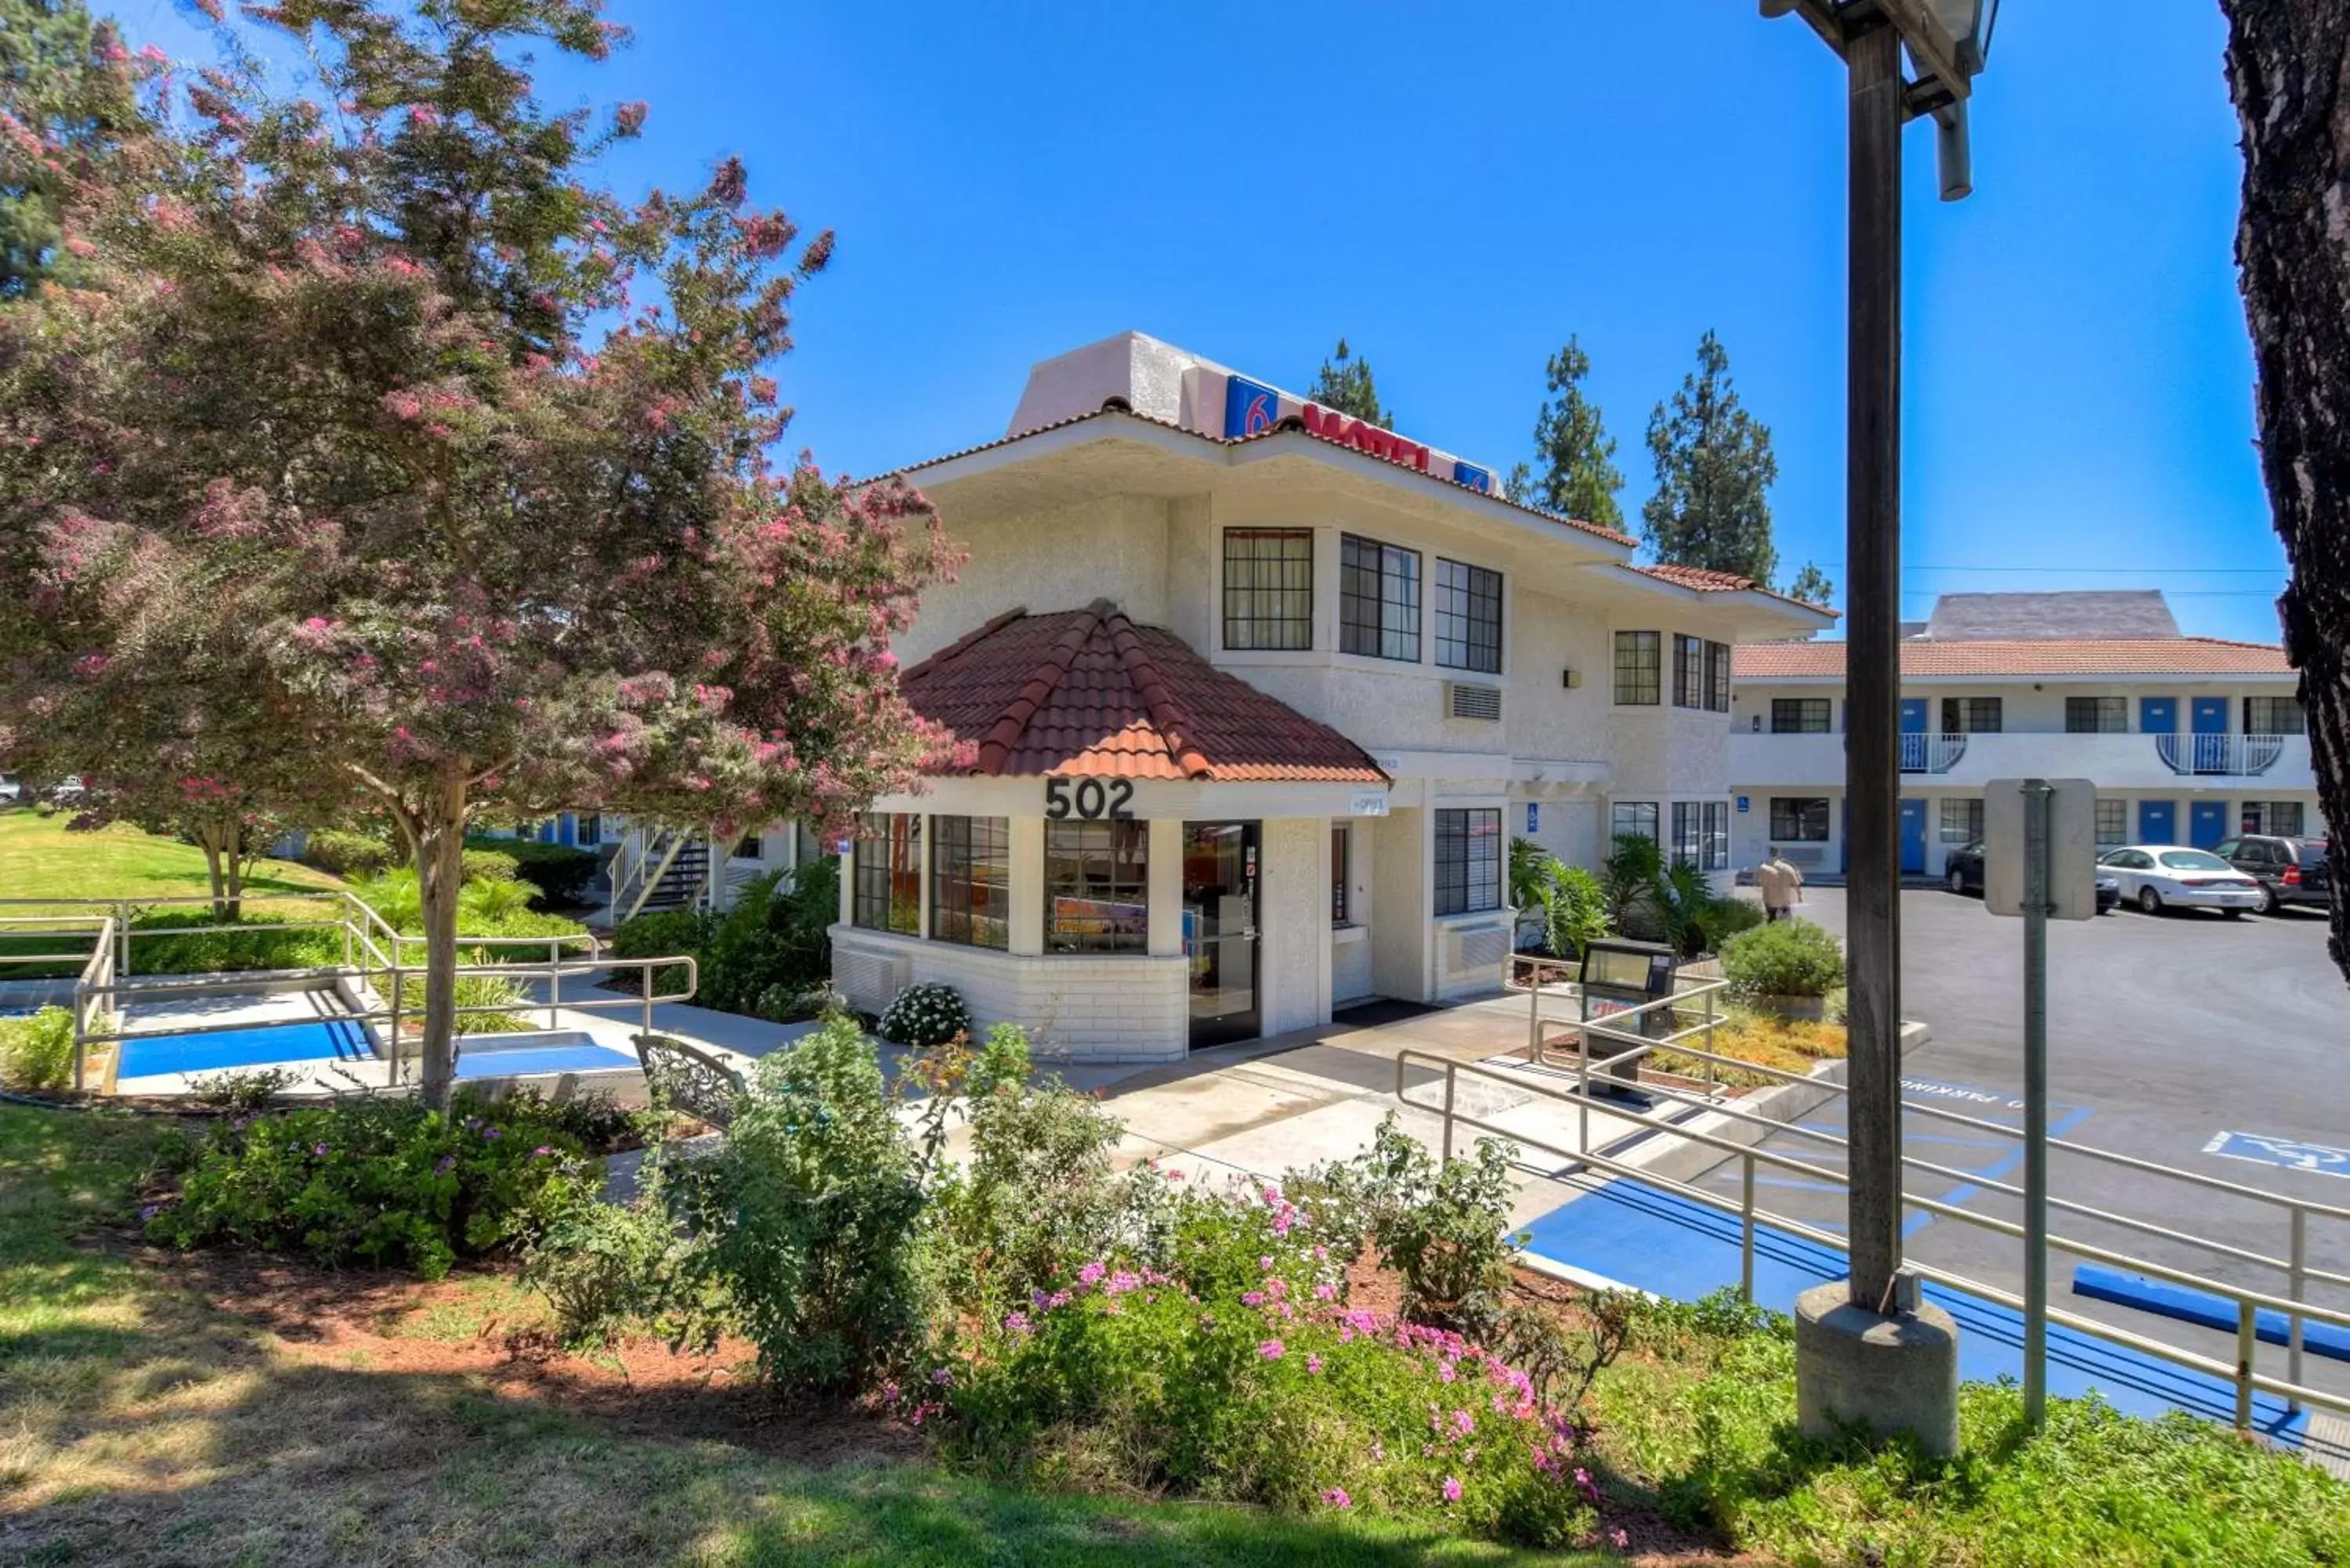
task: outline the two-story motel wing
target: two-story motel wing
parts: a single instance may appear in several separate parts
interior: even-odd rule
[[[1954,594],[1941,598],[1931,619],[1900,644],[1901,870],[1939,877],[1948,853],[1982,836],[1984,783],[2010,776],[2086,777],[2096,783],[2099,842],[2213,846],[2241,832],[2322,836],[2312,761],[2294,674],[2279,647],[2181,635],[2159,593]],[[1840,872],[1845,856],[1845,644],[1822,640],[1754,643],[1738,648],[1730,753],[1736,864],[1750,867],[1778,849],[1799,866]]]
[[[953,983],[982,1022],[1019,1021],[1075,1056],[1142,1060],[1315,1024],[1356,999],[1447,1000],[1498,988],[1513,931],[1504,874],[1509,839],[1524,836],[1575,864],[1596,865],[1612,833],[1644,832],[1714,872],[1731,867],[1731,645],[1820,629],[1830,614],[1721,574],[1635,566],[1633,539],[1504,501],[1492,470],[1338,415],[1144,336],[1128,333],[1035,366],[1004,439],[902,471],[933,500],[969,560],[954,582],[932,587],[899,648],[909,701],[971,744],[972,765],[872,805],[849,848],[834,942],[836,981],[859,1007],[879,1008],[912,981]]]

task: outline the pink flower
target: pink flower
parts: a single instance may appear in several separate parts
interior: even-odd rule
[[[1460,1501],[1462,1492],[1461,1485],[1456,1478],[1449,1475],[1443,1480],[1440,1490],[1444,1501],[1449,1503]]]
[[[1335,1299],[1336,1293],[1336,1287],[1330,1283],[1325,1282],[1314,1286],[1313,1293],[1316,1299],[1326,1302]]]
[[[1573,1473],[1573,1483],[1587,1501],[1596,1504],[1600,1501],[1600,1491],[1586,1469],[1578,1468]]]
[[[1269,1272],[1275,1266],[1275,1260],[1269,1255],[1260,1256],[1258,1261],[1261,1271]]]
[[[1309,1373],[1318,1375],[1323,1369],[1323,1362],[1317,1354],[1309,1354],[1306,1359],[1306,1366]]]
[[[1351,1506],[1351,1499],[1343,1488],[1334,1487],[1321,1493],[1321,1500],[1326,1505],[1336,1508],[1344,1509]]]
[[[1628,1550],[1629,1541],[1627,1532],[1620,1527],[1614,1527],[1608,1532],[1608,1539],[1612,1546],[1618,1551]]]
[[[1078,1276],[1081,1282],[1089,1286],[1097,1282],[1103,1278],[1107,1271],[1102,1262],[1097,1261],[1088,1262],[1079,1270]]]
[[[1257,1348],[1260,1357],[1268,1361],[1281,1359],[1285,1354],[1285,1347],[1282,1340],[1275,1338],[1262,1342]]]

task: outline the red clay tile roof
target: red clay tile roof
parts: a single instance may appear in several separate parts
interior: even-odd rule
[[[2280,646],[2189,637],[2160,639],[1985,640],[1907,640],[1900,647],[1902,674],[1908,677],[2136,674],[2291,674]],[[1846,645],[1839,640],[1740,645],[1734,651],[1735,678],[1745,680],[1843,676]]]
[[[1130,419],[1222,447],[1232,447],[1291,433],[1344,447],[1345,443],[1309,431],[1294,419],[1246,436],[1225,439],[1116,404],[919,462],[890,472],[899,475],[911,475],[923,469],[1009,445],[1037,435],[1109,416]],[[1630,546],[1638,543],[1632,537],[1591,523],[1513,502],[1498,492],[1479,491],[1443,473],[1405,468],[1406,472],[1490,499],[1542,519],[1600,537],[1611,543]]]
[[[1838,614],[1828,607],[1796,598],[1738,574],[1716,569],[1669,564],[1633,565],[1630,569],[1697,592],[1722,592],[1754,591],[1831,617]]]
[[[1012,610],[901,673],[900,689],[912,708],[978,748],[972,774],[990,776],[1107,776],[1178,780],[1383,783],[1387,776],[1347,738],[1211,665],[1170,631],[1136,624],[1104,599],[1085,609],[1038,615]]]

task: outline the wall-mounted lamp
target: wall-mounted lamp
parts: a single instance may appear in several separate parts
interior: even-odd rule
[[[1583,682],[1580,671],[1571,668],[1562,670],[1562,683],[1564,688],[1571,690],[1579,688]]]

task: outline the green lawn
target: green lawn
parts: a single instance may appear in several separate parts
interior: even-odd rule
[[[0,811],[0,888],[7,898],[150,898],[206,896],[210,890],[204,853],[195,846],[121,824],[96,832],[68,832],[69,811],[44,817],[26,807]],[[245,886],[255,895],[340,886],[338,878],[294,862],[267,859],[257,862]]]
[[[394,1374],[297,1355],[259,1327],[209,1309],[117,1236],[103,1245],[78,1240],[129,1206],[132,1184],[163,1132],[157,1123],[114,1114],[40,1112],[0,1106],[0,1563],[160,1568],[166,1564],[480,1563],[745,1568],[752,1564],[1006,1565],[1070,1568],[1112,1562],[1139,1568],[1588,1564],[1622,1559],[1529,1554],[1353,1519],[1279,1517],[1234,1508],[1041,1496],[991,1486],[915,1462],[864,1459],[819,1467],[779,1458],[726,1437],[664,1435],[660,1423],[576,1415],[546,1403],[503,1397],[474,1376]]]

